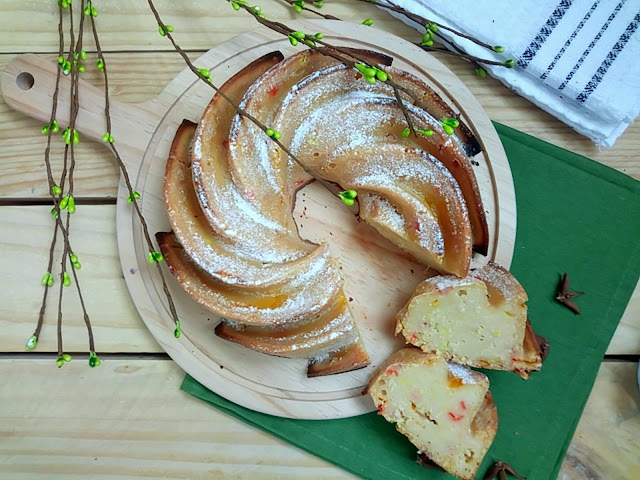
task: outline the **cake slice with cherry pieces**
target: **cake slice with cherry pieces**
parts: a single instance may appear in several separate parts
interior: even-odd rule
[[[437,276],[426,280],[419,285],[407,303],[396,316],[396,333],[402,333],[408,343],[458,363],[474,367],[513,371],[527,379],[530,372],[539,370],[542,362],[540,349],[527,316],[527,294],[518,281],[507,270],[490,261],[486,266],[473,272],[463,279],[452,276]]]
[[[379,368],[369,384],[367,392],[372,398],[380,413],[386,420],[395,424],[398,431],[404,435],[422,452],[446,471],[466,480],[473,479],[496,434],[498,423],[497,411],[489,390],[489,381],[485,375],[458,364],[447,362],[440,356],[424,352],[416,348],[409,347],[396,352]]]

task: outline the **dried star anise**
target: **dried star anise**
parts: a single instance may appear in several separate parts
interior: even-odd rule
[[[576,314],[580,314],[579,308],[571,298],[577,297],[584,294],[582,292],[569,292],[569,277],[567,273],[564,274],[558,288],[557,294],[555,298],[558,301],[574,312]]]
[[[500,480],[507,480],[507,472],[518,479],[525,480],[527,478],[519,474],[515,471],[513,467],[506,463],[499,460],[489,470],[483,479],[486,480],[496,479],[499,477]]]

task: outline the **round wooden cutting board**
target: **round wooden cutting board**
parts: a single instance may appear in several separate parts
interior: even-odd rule
[[[127,201],[128,191],[121,181],[117,207],[118,243],[124,277],[142,319],[163,348],[185,371],[214,392],[247,408],[284,417],[311,419],[341,418],[365,413],[374,410],[373,402],[362,392],[375,368],[404,343],[394,336],[394,316],[420,281],[434,274],[385,240],[372,229],[356,220],[356,208],[346,208],[336,196],[313,183],[298,193],[294,214],[301,236],[312,241],[329,243],[332,252],[342,263],[346,294],[372,361],[369,367],[354,372],[315,378],[306,378],[306,360],[271,357],[220,339],[213,332],[220,319],[201,307],[185,293],[164,267],[181,321],[183,335],[177,339],[156,268],[147,262],[147,248],[143,240],[141,227]],[[479,164],[475,169],[489,223],[490,243],[488,257],[474,256],[472,267],[480,266],[490,259],[509,268],[515,243],[516,209],[511,171],[498,136],[482,107],[459,79],[440,62],[414,45],[378,29],[336,21],[295,21],[296,28],[309,32],[323,32],[326,41],[334,44],[378,51],[394,57],[393,66],[413,73],[435,89],[477,135],[483,151],[474,158]],[[197,122],[214,92],[185,68],[167,87],[159,97],[141,104],[112,103],[113,133],[137,191],[141,193],[140,205],[152,233],[171,230],[164,206],[163,177],[170,145],[178,126],[184,118]],[[2,74],[3,98],[14,108],[44,121],[49,119],[57,66],[31,54],[15,59]],[[278,49],[287,57],[303,48],[290,46],[288,39],[264,28],[259,28],[212,49],[195,62],[197,67],[210,69],[213,82],[220,85],[251,61]],[[81,136],[99,141],[105,131],[103,91],[82,82],[80,93],[81,105],[78,122],[83,128]],[[68,113],[68,90],[63,83],[59,111]],[[57,118],[60,125],[66,125],[65,118]]]

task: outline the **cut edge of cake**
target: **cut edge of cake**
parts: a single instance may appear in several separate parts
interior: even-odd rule
[[[402,333],[408,343],[418,347],[427,352],[433,352],[449,360],[474,367],[513,371],[526,380],[530,372],[540,370],[542,364],[541,351],[527,316],[527,294],[517,280],[507,270],[490,261],[486,266],[473,272],[467,278],[458,278],[451,276],[439,276],[428,279],[417,286],[411,297],[396,316],[396,334]]]
[[[417,448],[445,470],[465,480],[473,479],[496,434],[498,426],[497,410],[489,390],[489,381],[486,375],[463,366],[446,361],[441,357],[409,346],[397,352],[384,362],[374,375],[366,390],[373,400],[380,414],[388,421],[395,424],[397,430],[408,438]]]

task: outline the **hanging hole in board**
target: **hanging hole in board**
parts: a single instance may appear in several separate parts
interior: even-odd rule
[[[22,90],[28,90],[32,88],[35,82],[33,75],[27,72],[22,72],[17,76],[16,81],[17,86]]]

